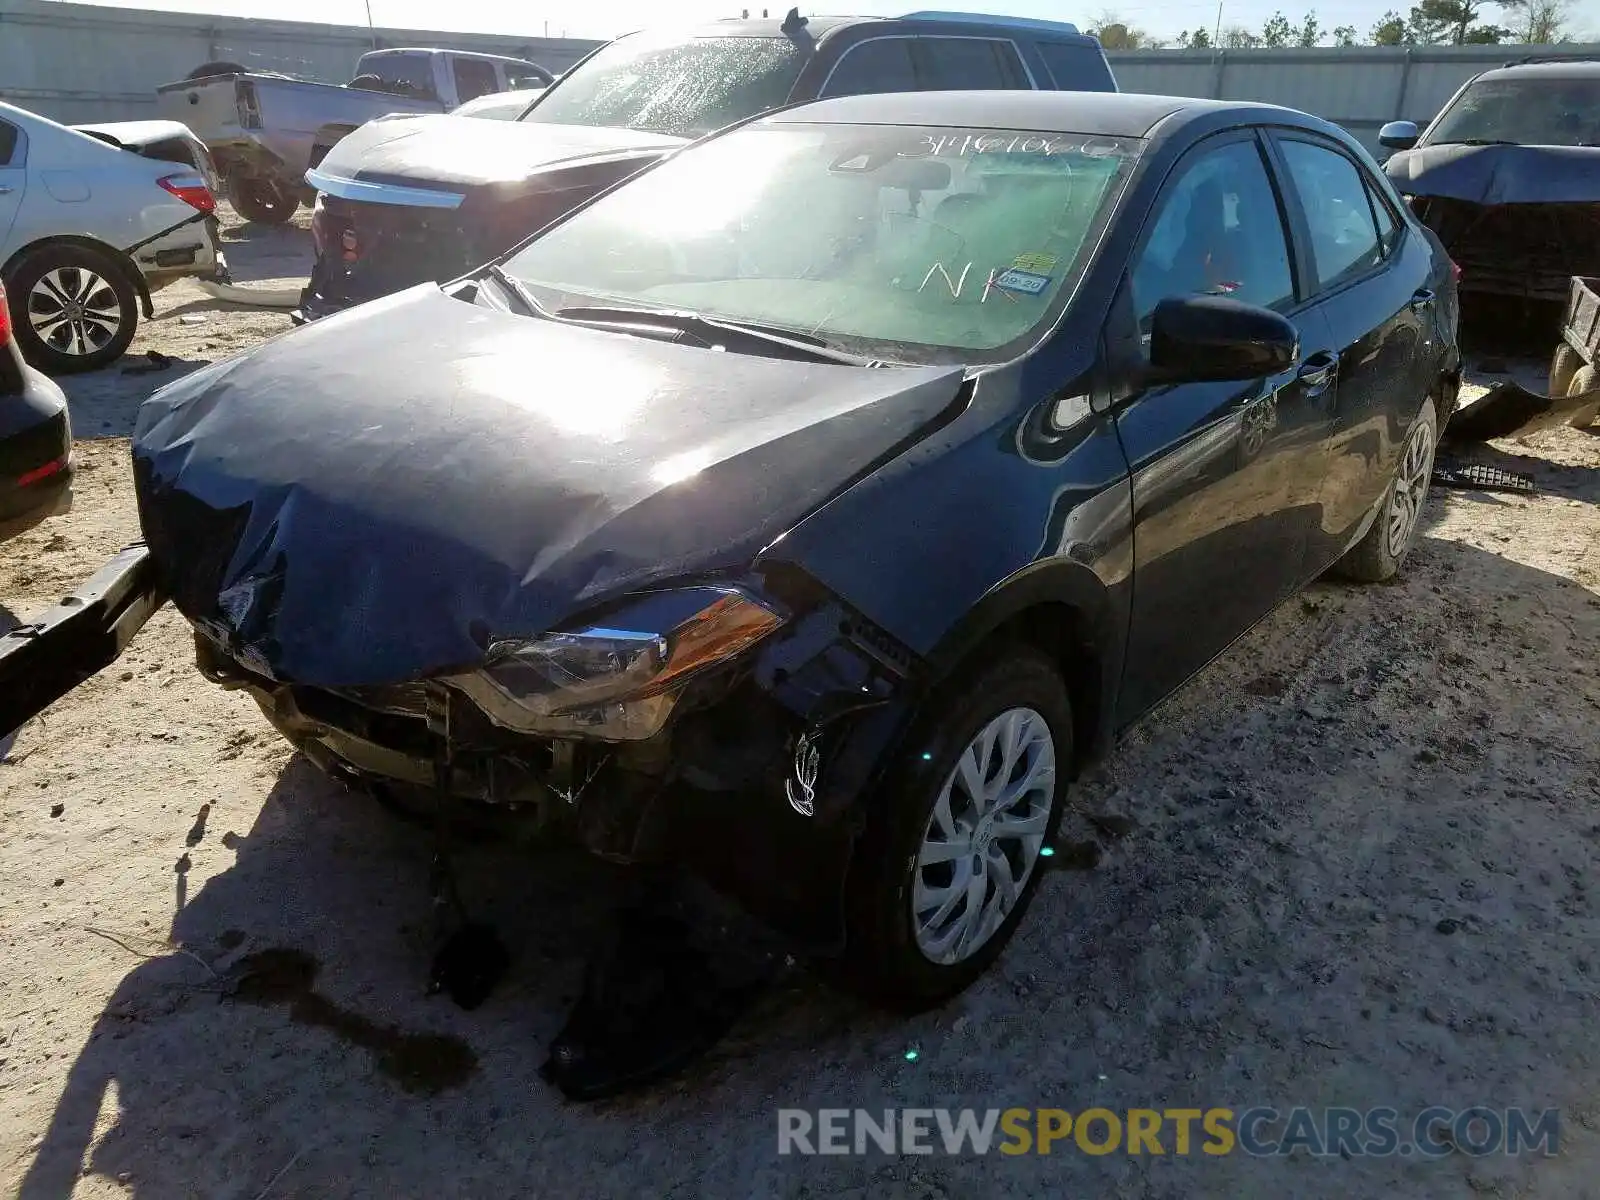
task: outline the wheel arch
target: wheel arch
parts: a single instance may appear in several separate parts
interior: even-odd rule
[[[0,267],[0,279],[8,279],[23,260],[39,251],[56,246],[78,247],[104,255],[118,270],[134,289],[139,301],[143,319],[153,318],[153,303],[148,285],[137,265],[129,255],[105,242],[87,235],[59,234],[37,239],[19,248]]]
[[[944,682],[973,663],[987,649],[1006,642],[1021,642],[1041,650],[1059,666],[1074,709],[1074,763],[1079,766],[1100,756],[1111,741],[1117,684],[1120,679],[1126,628],[1126,611],[1112,590],[1087,566],[1074,562],[1053,560],[1031,564],[991,589],[956,626],[947,633],[928,657],[930,685]]]

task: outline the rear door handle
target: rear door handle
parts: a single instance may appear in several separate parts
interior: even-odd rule
[[[1423,288],[1416,291],[1410,299],[1410,308],[1415,312],[1419,312],[1433,304],[1435,300],[1435,293],[1431,290]]]
[[[1330,384],[1336,372],[1338,359],[1331,352],[1317,352],[1307,357],[1301,365],[1297,373],[1297,380],[1306,386],[1308,394],[1314,395],[1319,393]]]
[[[14,189],[9,185],[0,185],[0,195],[4,195],[12,193]]]

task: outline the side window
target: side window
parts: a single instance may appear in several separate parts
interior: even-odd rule
[[[550,80],[548,74],[541,68],[518,63],[508,63],[504,65],[506,90],[520,90],[537,88],[547,86]]]
[[[1379,236],[1360,170],[1347,156],[1323,146],[1297,140],[1282,140],[1280,144],[1288,170],[1306,216],[1319,286],[1326,289],[1368,271],[1382,259]]]
[[[17,128],[0,119],[0,167],[10,165],[19,141],[19,136]]]
[[[915,91],[918,87],[909,38],[872,38],[849,48],[835,65],[821,92],[821,97],[828,97]]]
[[[464,102],[500,90],[493,63],[477,59],[455,58],[453,68],[458,100]]]
[[[1399,240],[1400,227],[1391,208],[1377,187],[1368,179],[1366,181],[1370,203],[1376,220],[1381,251],[1384,258],[1391,257]]]
[[[1284,308],[1293,301],[1294,291],[1289,252],[1276,195],[1259,150],[1254,140],[1237,140],[1190,156],[1167,186],[1131,273],[1132,294],[1141,332],[1146,332],[1156,304],[1167,297],[1217,293],[1263,307]]]
[[[1085,84],[1091,85],[1089,90],[1103,90],[1106,86],[1104,69],[1093,50],[1087,47],[1060,42],[1041,42],[1036,45],[1058,90],[1075,90],[1084,88]]]
[[[1015,47],[1006,42],[990,39],[943,37],[925,37],[916,39],[916,51],[920,58],[921,90],[1012,90],[1028,87],[1027,78]]]

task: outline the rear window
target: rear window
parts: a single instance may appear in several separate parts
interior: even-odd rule
[[[549,89],[522,119],[526,121],[635,129],[694,138],[786,103],[808,54],[788,38],[655,36],[635,33],[607,45]]]
[[[924,71],[923,89],[931,90],[1002,90],[1028,87],[1017,52],[1011,43],[992,39],[945,37],[925,37],[917,40]]]
[[[362,56],[357,65],[357,78],[373,76],[385,85],[385,89],[396,94],[431,96],[435,93],[431,60],[423,56],[379,52]]]
[[[1092,47],[1060,42],[1040,42],[1037,47],[1058,90],[1106,90],[1108,85],[1105,67],[1100,56]]]

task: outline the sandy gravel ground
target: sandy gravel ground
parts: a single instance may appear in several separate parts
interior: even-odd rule
[[[1435,494],[1424,539],[1402,583],[1367,590],[1320,584],[1276,614],[1140,727],[1078,793],[1085,810],[1131,818],[1096,869],[1051,875],[1017,941],[990,977],[945,1010],[907,1023],[871,1014],[801,975],[769,997],[708,1060],[682,1081],[609,1106],[567,1106],[534,1072],[575,988],[582,955],[616,895],[615,881],[591,863],[507,849],[471,853],[470,897],[519,950],[510,979],[475,1013],[422,995],[428,927],[426,842],[291,756],[248,701],[199,679],[183,622],[165,610],[121,662],[25,728],[0,770],[0,1193],[27,1197],[678,1196],[888,1197],[1059,1196],[1600,1196],[1600,917],[1594,896],[1600,847],[1600,437],[1565,429],[1485,449],[1485,458],[1535,475],[1540,495]],[[1046,1158],[778,1158],[775,1109],[832,1106],[1288,1107],[1294,1105],[1464,1106],[1562,1108],[1562,1155],[1553,1159],[1089,1157],[1067,1147]],[[0,550],[0,603],[17,618],[39,611],[137,533],[125,442],[138,401],[174,373],[124,377],[115,370],[70,382],[84,468],[76,509]],[[283,314],[226,310],[189,289],[170,291],[136,343],[199,365],[287,329]],[[292,279],[306,264],[304,231],[236,234],[229,253],[243,279]],[[316,977],[241,1001],[223,999],[230,967],[267,948],[299,949]]]

